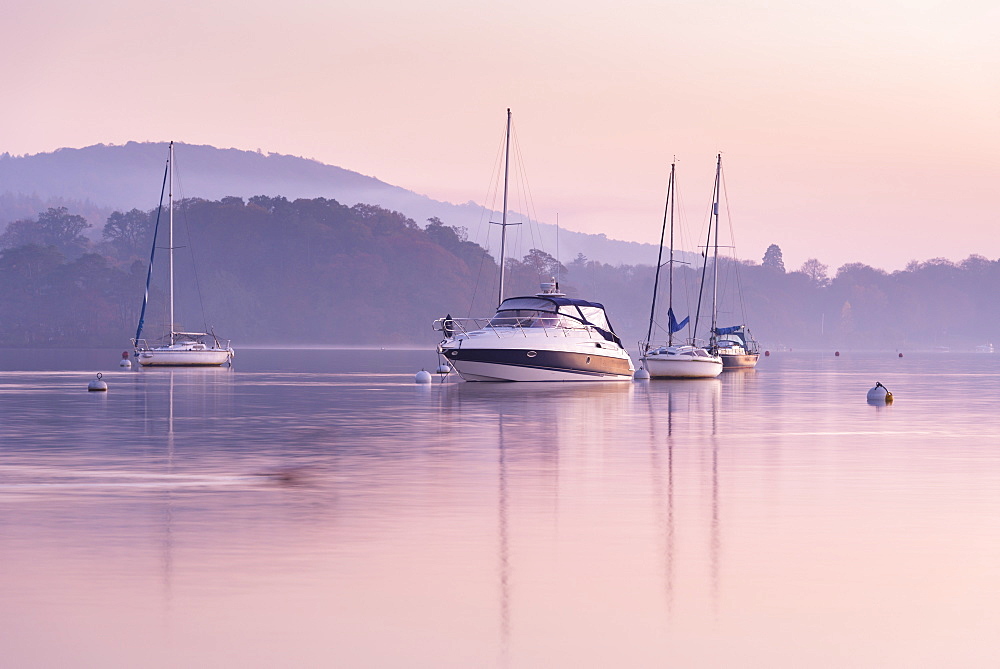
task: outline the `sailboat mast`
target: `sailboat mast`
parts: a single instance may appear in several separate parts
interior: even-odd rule
[[[173,169],[174,155],[173,142],[171,141],[169,145],[169,182],[168,205],[169,220],[168,233],[169,299],[170,345],[175,344],[174,325],[174,254],[173,231]]]
[[[507,222],[508,198],[509,162],[511,118],[511,111],[508,107],[507,114],[505,141],[505,158],[503,208],[502,214],[501,229],[500,270],[498,298],[498,306],[503,300],[505,272],[505,243]]]
[[[650,347],[655,316],[656,300],[658,292],[658,285],[662,261],[663,247],[668,220],[670,214],[673,197],[674,164],[672,164],[670,176],[668,182],[667,194],[664,213],[657,263],[654,280],[654,286],[649,323],[645,345],[646,350]],[[673,239],[672,218],[671,221],[671,263],[673,255]],[[671,290],[670,303],[672,307],[672,264],[671,266],[670,286]],[[668,337],[673,337],[671,333]]]
[[[674,229],[675,193],[676,188],[675,183],[675,162],[672,162],[671,169],[670,182],[668,188],[669,194],[668,198],[670,211],[670,254],[668,276],[668,314],[672,314],[673,290],[674,250]],[[673,341],[674,328],[672,321],[668,319],[668,346],[673,346]]]
[[[720,190],[721,168],[721,153],[717,155],[717,166],[714,190],[712,216],[714,218],[715,232],[713,258],[713,290],[712,313],[712,322],[710,336],[710,342],[714,347],[715,341],[715,331],[717,327],[718,274],[719,227],[719,201],[721,198]]]

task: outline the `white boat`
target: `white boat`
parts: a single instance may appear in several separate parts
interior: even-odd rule
[[[756,367],[759,357],[759,345],[753,338],[745,324],[719,328],[717,321],[718,289],[719,221],[719,208],[721,193],[721,154],[718,153],[712,206],[706,243],[705,264],[702,269],[704,278],[709,256],[708,249],[713,248],[713,282],[712,317],[708,352],[721,358],[724,369],[747,369]]]
[[[433,326],[445,334],[445,339],[439,344],[438,351],[465,381],[630,381],[634,373],[633,363],[607,318],[603,305],[579,299],[567,298],[553,282],[543,285],[543,291],[533,296],[507,298],[499,306],[495,315],[489,319],[438,319]]]
[[[634,371],[633,363],[611,325],[602,304],[568,297],[560,292],[556,280],[542,285],[542,292],[532,296],[504,298],[505,239],[507,223],[507,176],[509,172],[509,158],[511,113],[507,110],[504,192],[499,265],[500,273],[497,312],[490,319],[454,319],[449,316],[434,322],[434,329],[443,333],[445,338],[438,344],[438,352],[465,381],[631,381]]]
[[[173,227],[173,171],[174,155],[173,142],[170,141],[164,186],[168,186],[168,248],[169,280],[168,285],[169,307],[169,332],[152,345],[142,337],[156,247],[159,218],[158,214],[141,312],[135,337],[131,340],[137,362],[142,366],[221,366],[232,361],[234,353],[229,340],[221,340],[212,332],[185,332],[176,330],[174,314],[174,250]],[[162,194],[159,211],[162,211]]]
[[[673,311],[674,224],[675,194],[675,164],[673,162],[668,183],[667,198],[661,235],[647,337],[640,345],[641,354],[640,363],[652,378],[715,378],[723,371],[723,361],[718,355],[714,355],[703,347],[695,345],[693,340],[686,344],[674,344],[674,335],[682,330],[689,323],[689,316],[678,323]],[[656,306],[665,237],[669,220],[670,229],[668,271],[667,343],[661,346],[651,344],[655,324]]]
[[[725,368],[754,368],[759,358],[759,345],[751,336],[745,325],[724,328],[715,328],[715,350],[721,358]]]

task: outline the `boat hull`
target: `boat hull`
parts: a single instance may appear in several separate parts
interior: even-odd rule
[[[136,351],[136,359],[141,366],[220,366],[229,362],[232,356],[232,351],[223,349],[185,350],[148,349]]]
[[[754,368],[758,362],[759,354],[753,353],[744,353],[734,354],[720,353],[724,369],[741,369]]]
[[[555,381],[631,381],[635,368],[624,349],[605,349],[589,346],[590,350],[559,350],[536,348],[511,348],[467,346],[451,346],[443,345],[440,352],[461,377],[467,381],[503,382],[507,381],[530,382]]]
[[[651,356],[642,356],[641,361],[643,366],[652,378],[715,378],[723,371],[723,362],[716,358],[675,355],[667,356]]]

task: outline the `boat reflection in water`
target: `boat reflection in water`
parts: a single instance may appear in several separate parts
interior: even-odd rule
[[[618,571],[630,562],[615,551],[616,541],[645,543],[643,563],[659,562],[663,571],[648,573],[663,579],[663,592],[657,615],[674,616],[677,573],[688,573],[688,584],[700,584],[703,600],[715,607],[720,598],[723,548],[720,491],[719,442],[715,439],[723,384],[715,378],[699,380],[666,380],[651,384],[574,384],[515,386],[511,384],[447,384],[440,388],[438,421],[448,432],[441,437],[451,440],[456,429],[483,449],[496,448],[496,535],[500,666],[506,666],[519,629],[546,624],[541,597],[552,596],[564,601],[574,599],[580,569],[597,583],[628,582],[638,577]],[[647,525],[618,514],[630,504],[611,501],[646,495],[652,504],[652,521]],[[636,467],[649,471],[648,483],[632,480],[610,484],[610,480]],[[595,531],[610,536],[611,545],[597,549],[590,539]],[[596,435],[617,433],[628,435],[615,445]],[[709,490],[710,500],[707,506],[691,495],[698,490]],[[679,566],[677,544],[684,543],[688,560]],[[542,592],[522,585],[545,582]],[[539,543],[548,547],[539,554]],[[639,418],[646,427],[634,424]]]
[[[955,353],[951,371],[928,374],[934,355],[855,354],[844,358],[795,352],[771,357],[766,371],[724,373],[715,379],[599,384],[413,383],[411,370],[434,353],[387,351],[360,358],[357,351],[248,351],[242,367],[108,372],[109,393],[87,393],[88,370],[0,372],[0,506],[9,510],[0,526],[4,566],[0,573],[0,626],[5,666],[446,666],[697,667],[990,666],[989,628],[1000,616],[991,588],[1000,541],[980,521],[999,512],[996,408],[987,400],[1000,394],[1000,358]],[[901,396],[891,408],[866,406],[864,391],[878,377]],[[306,471],[299,485],[268,472]]]

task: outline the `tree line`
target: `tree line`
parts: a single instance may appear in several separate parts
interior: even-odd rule
[[[288,200],[282,197],[257,196],[252,198],[188,199],[175,203],[175,269],[177,325],[190,329],[209,328],[238,344],[433,345],[437,338],[429,323],[440,316],[488,316],[496,306],[498,266],[488,250],[468,239],[467,231],[434,218],[422,226],[403,214],[372,205],[346,206],[327,198]],[[786,270],[779,246],[771,245],[760,262],[720,259],[718,325],[747,323],[765,348],[970,348],[990,341],[1000,318],[988,303],[1000,287],[1000,262],[975,255],[957,263],[941,258],[918,262],[892,273],[858,263],[845,264],[833,273],[816,258],[794,271]],[[36,216],[11,222],[0,236],[0,346],[76,346],[125,347],[135,333],[155,226],[160,225],[145,335],[167,331],[165,211],[115,211],[108,216],[97,243],[86,238],[87,220],[63,207],[53,207]],[[604,303],[617,331],[630,347],[646,336],[656,268],[644,265],[609,265],[580,255],[565,264],[542,250],[532,249],[525,256],[506,260],[507,295],[536,293],[540,282],[555,277],[566,294]],[[711,320],[707,295],[698,300],[703,275],[714,276],[712,269],[694,264],[675,267],[673,301],[678,320],[689,314],[703,337]],[[653,340],[665,338],[667,287],[662,277]]]

